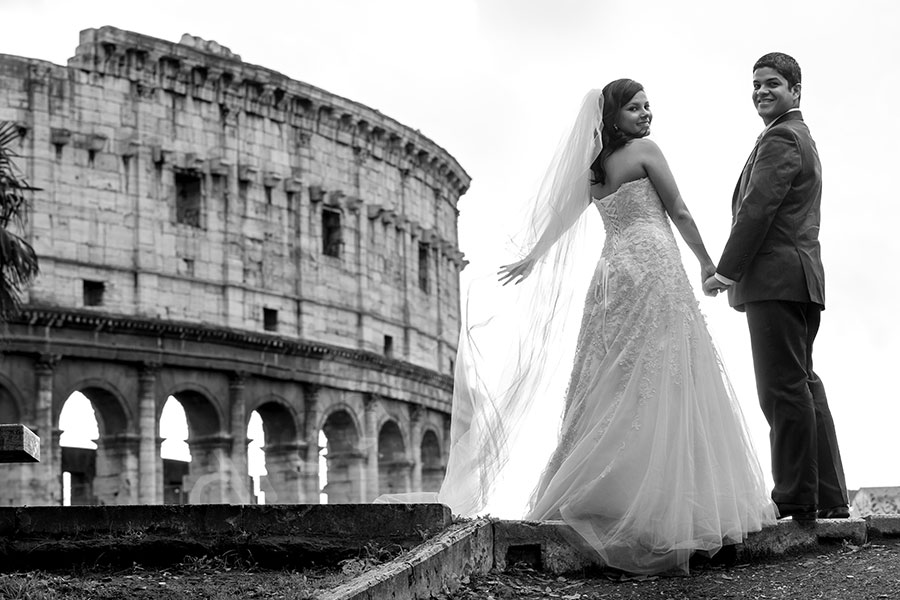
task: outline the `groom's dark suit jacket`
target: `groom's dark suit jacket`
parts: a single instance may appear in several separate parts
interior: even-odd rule
[[[750,156],[735,189],[732,204],[733,220],[731,232],[717,267],[717,273],[738,282],[728,289],[730,305],[741,311],[746,302],[766,300],[783,300],[816,303],[824,308],[824,273],[818,240],[822,183],[820,162],[815,144],[799,110],[781,116],[761,137]]]

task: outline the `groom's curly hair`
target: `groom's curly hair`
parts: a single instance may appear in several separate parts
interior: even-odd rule
[[[791,89],[795,85],[801,82],[801,70],[799,65],[794,58],[786,54],[779,52],[771,52],[759,58],[753,66],[753,71],[762,68],[768,67],[773,69],[784,77]]]

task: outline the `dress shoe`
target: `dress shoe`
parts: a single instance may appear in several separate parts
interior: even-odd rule
[[[783,519],[790,517],[795,521],[810,522],[815,521],[818,515],[818,511],[813,507],[794,505],[788,506],[778,506],[779,519]]]
[[[825,509],[820,509],[817,515],[819,519],[847,519],[850,515],[848,506],[837,506]]]

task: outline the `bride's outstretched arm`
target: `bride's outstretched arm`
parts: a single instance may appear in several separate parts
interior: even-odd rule
[[[644,139],[634,141],[639,145],[639,155],[647,173],[659,195],[670,218],[684,240],[700,263],[702,281],[716,273],[716,268],[705,246],[696,223],[681,196],[665,157],[657,145],[648,139]]]
[[[530,275],[536,264],[575,223],[590,203],[590,197],[585,197],[582,204],[573,208],[571,204],[567,207],[568,214],[557,212],[552,212],[545,218],[547,222],[543,229],[541,234],[527,255],[519,261],[501,266],[498,272],[499,280],[503,286],[511,282],[518,284]]]

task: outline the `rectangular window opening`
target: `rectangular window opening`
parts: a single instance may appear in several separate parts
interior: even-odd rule
[[[277,331],[278,327],[278,311],[275,309],[263,308],[263,312],[264,330],[269,331]]]
[[[384,355],[389,358],[393,358],[393,337],[389,335],[384,335]]]
[[[202,178],[198,172],[187,171],[176,171],[175,176],[176,200],[176,222],[193,227],[200,227],[200,216],[202,197]]]
[[[419,244],[419,254],[418,283],[421,290],[427,293],[429,290],[429,247],[427,243],[421,242]]]
[[[322,209],[322,218],[323,253],[328,256],[339,257],[342,244],[341,215],[340,211],[329,209]]]
[[[101,281],[83,280],[83,302],[84,306],[102,306],[104,297],[105,283]]]

